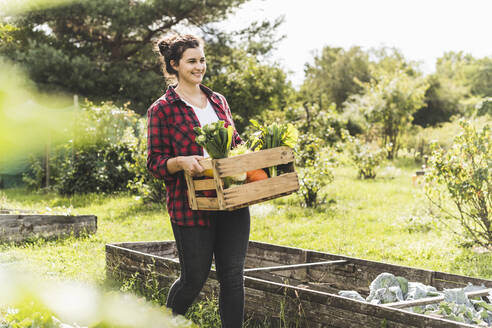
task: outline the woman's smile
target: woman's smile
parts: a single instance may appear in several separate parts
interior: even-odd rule
[[[205,56],[202,48],[200,46],[196,48],[189,48],[184,51],[182,57],[179,61],[179,65],[174,66],[178,74],[179,79],[183,82],[192,84],[201,83],[202,80],[206,71],[206,65]]]

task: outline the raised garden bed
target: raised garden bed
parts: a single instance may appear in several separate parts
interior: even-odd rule
[[[368,295],[370,284],[382,271],[405,277],[410,281],[414,281],[433,286],[438,289],[464,287],[469,283],[492,288],[492,281],[434,271],[413,268],[314,251],[250,241],[246,262],[245,279],[245,308],[247,316],[261,321],[267,318],[280,322],[282,316],[288,326],[307,327],[338,327],[342,328],[361,327],[423,327],[447,328],[475,326],[432,316],[419,314],[395,307],[367,303],[342,297],[336,294],[341,290],[355,290],[363,295]],[[122,281],[128,279],[138,279],[143,286],[148,285],[148,279],[155,279],[164,290],[169,287],[180,274],[180,266],[174,241],[157,242],[116,243],[106,245],[106,261],[108,278]],[[218,284],[215,270],[212,270],[200,297],[213,294],[218,296]]]
[[[64,237],[68,236],[72,234],[78,236],[83,233],[92,234],[96,232],[97,228],[97,217],[93,215],[80,215],[76,216],[66,215],[38,214],[27,213],[16,214],[12,213],[20,211],[8,211],[12,214],[8,214],[6,209],[1,211],[4,213],[0,213],[0,242],[10,242],[17,243],[29,240],[40,238],[50,239]]]

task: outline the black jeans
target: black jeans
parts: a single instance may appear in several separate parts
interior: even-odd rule
[[[234,211],[222,211],[213,213],[210,227],[185,227],[172,224],[173,231],[179,255],[181,274],[179,278],[172,286],[169,292],[166,306],[172,309],[173,313],[184,315],[201,290],[209,274],[213,256],[215,256],[215,266],[220,286],[219,305],[222,327],[231,328],[237,328],[242,327],[244,312],[244,284],[243,271],[249,238],[250,226],[250,219],[249,208],[244,208]]]

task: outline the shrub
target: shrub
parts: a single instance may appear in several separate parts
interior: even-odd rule
[[[300,134],[296,147],[297,159],[297,165],[302,167],[299,173],[300,188],[299,193],[303,199],[303,205],[307,207],[316,207],[326,202],[326,196],[320,199],[319,194],[324,186],[332,182],[334,178],[327,159],[322,158],[321,153],[321,140],[317,137],[310,134]]]
[[[304,115],[299,109],[291,111],[291,115],[296,114],[299,121],[298,126],[298,130],[306,134],[310,134],[320,138],[323,145],[332,145],[342,140],[347,126],[347,120],[342,117],[336,110],[336,106],[334,103],[325,110],[321,110],[315,107],[304,107]]]
[[[45,163],[38,157],[31,154],[29,157],[29,164],[28,171],[24,173],[22,179],[25,184],[29,190],[39,190],[45,186],[46,180],[46,170]],[[50,162],[50,168],[52,167]]]
[[[139,125],[139,137],[135,148],[134,157],[135,161],[130,165],[132,170],[136,174],[133,180],[129,182],[128,189],[138,194],[142,195],[144,202],[153,202],[161,204],[165,204],[166,196],[166,188],[163,180],[156,178],[149,173],[146,163],[147,161],[147,150],[146,127],[145,120],[141,119]]]
[[[50,181],[56,190],[63,194],[98,192],[104,192],[109,193],[128,189],[129,181],[133,181],[137,175],[134,169],[135,159],[139,136],[137,131],[138,117],[134,112],[125,108],[118,108],[110,103],[105,103],[99,106],[87,102],[76,114],[76,121],[69,123],[73,125],[72,140],[53,149],[50,159]],[[43,186],[46,175],[45,161],[33,156],[29,170],[24,176],[24,180],[30,189],[38,189]]]
[[[469,243],[488,247],[492,247],[492,220],[491,216],[492,208],[492,147],[490,126],[486,125],[480,132],[467,122],[461,120],[460,125],[463,132],[456,137],[450,149],[446,151],[438,147],[434,148],[430,161],[430,171],[427,177],[426,194],[430,200],[446,213],[446,218],[458,221],[463,229],[458,233]],[[439,185],[443,188],[435,188]]]
[[[67,156],[60,169],[61,173],[57,179],[56,189],[62,194],[101,192],[109,193],[117,191],[122,191],[127,189],[128,182],[135,178],[135,173],[131,170],[131,165],[134,161],[132,148],[128,145],[121,143],[117,144],[106,144],[102,148],[97,144],[87,145],[80,148],[75,151],[73,157]]]
[[[483,116],[487,115],[492,116],[492,97],[488,97],[484,98],[476,104],[475,108],[476,112],[476,116]]]
[[[351,157],[353,162],[357,168],[358,172],[359,178],[368,179],[374,179],[376,176],[376,168],[383,162],[387,155],[386,150],[381,148],[364,143],[359,139],[355,138],[351,138],[351,143],[350,147]]]
[[[301,169],[299,175],[300,188],[299,192],[303,198],[303,206],[313,208],[325,203],[326,201],[326,195],[321,199],[319,194],[322,188],[333,181],[334,177],[332,172],[328,166],[326,160],[315,164],[311,166]]]

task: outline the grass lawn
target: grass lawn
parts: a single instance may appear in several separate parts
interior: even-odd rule
[[[271,243],[316,250],[403,265],[466,275],[488,279],[492,279],[492,252],[479,253],[469,249],[458,247],[455,238],[440,224],[428,218],[428,205],[421,188],[412,186],[411,176],[415,168],[403,164],[395,178],[379,177],[371,181],[358,180],[354,168],[342,167],[335,169],[335,181],[323,190],[328,202],[319,209],[309,209],[299,206],[299,196],[293,195],[251,207],[252,219],[251,239]],[[105,258],[104,247],[106,243],[129,241],[173,240],[173,236],[166,209],[156,204],[146,206],[137,196],[124,194],[106,196],[93,194],[64,197],[52,193],[44,194],[33,194],[20,189],[11,189],[0,192],[0,207],[59,211],[77,214],[95,214],[98,218],[98,232],[94,235],[81,238],[69,238],[57,241],[38,241],[21,245],[0,245],[0,263],[14,263],[42,277],[83,281],[105,286]]]

